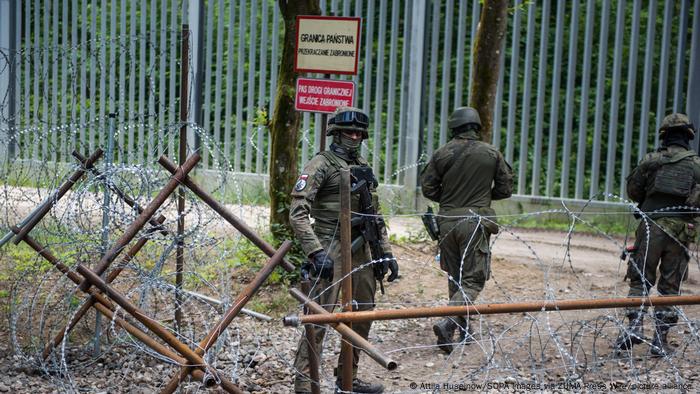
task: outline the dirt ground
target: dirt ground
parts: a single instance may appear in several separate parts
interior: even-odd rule
[[[374,322],[369,340],[400,365],[395,371],[386,371],[364,354],[360,361],[359,377],[382,382],[389,393],[466,392],[474,391],[497,392],[569,392],[699,392],[700,378],[697,366],[700,359],[697,325],[700,307],[683,307],[686,316],[669,334],[677,353],[667,358],[650,358],[648,343],[635,347],[632,352],[615,353],[611,348],[624,317],[622,311],[613,309],[473,316],[476,342],[467,345],[459,344],[451,355],[446,355],[437,348],[431,327],[435,319],[396,320]],[[627,285],[622,280],[625,268],[619,257],[625,239],[558,232],[515,229],[501,232],[493,241],[492,275],[477,303],[525,302],[537,300],[620,297],[626,295]],[[10,356],[6,327],[3,323],[0,355],[0,392],[154,392],[165,384],[176,368],[145,353],[144,349],[131,342],[117,344],[97,360],[78,347],[65,349],[68,375],[46,374],[28,359]],[[283,327],[279,320],[264,322],[246,317],[234,320],[232,336],[211,362],[247,391],[263,393],[292,393],[294,348],[301,334],[301,329]],[[402,243],[393,246],[401,268],[401,277],[393,283],[386,283],[386,295],[377,294],[377,309],[397,309],[418,306],[447,305],[447,278],[435,262],[436,246],[432,243]],[[331,331],[325,342],[322,375],[322,392],[332,392],[334,383],[333,369],[339,350],[340,337]],[[693,260],[683,294],[700,294],[700,275],[697,261]],[[651,340],[653,323],[647,318],[645,335]],[[195,384],[184,385],[189,393],[202,389]],[[392,231],[408,231],[401,225],[392,225]],[[286,314],[298,313],[299,309],[291,309]]]

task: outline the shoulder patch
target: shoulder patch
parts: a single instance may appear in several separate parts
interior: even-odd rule
[[[300,191],[304,190],[307,184],[308,174],[301,174],[298,179],[295,185],[295,191],[299,192]]]

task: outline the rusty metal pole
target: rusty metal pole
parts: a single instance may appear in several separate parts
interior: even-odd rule
[[[285,325],[296,326],[300,324],[325,324],[345,322],[360,322],[417,318],[442,317],[460,315],[480,315],[531,312],[600,309],[630,307],[682,305],[695,305],[700,304],[700,295],[690,295],[686,296],[662,296],[630,298],[592,299],[549,301],[542,301],[502,304],[488,304],[461,306],[424,307],[393,310],[379,310],[352,312],[319,314],[285,318]]]
[[[181,182],[186,186],[196,195],[230,224],[235,228],[268,256],[272,257],[276,252],[273,246],[268,243],[257,234],[241,220],[232,213],[222,204],[217,201],[207,193],[189,177],[185,177]],[[174,174],[177,168],[176,165],[165,156],[161,156],[159,163],[168,171]],[[282,266],[286,271],[291,272],[295,271],[295,266],[286,259],[282,261]]]
[[[396,362],[383,354],[367,340],[358,334],[343,323],[331,323],[330,326],[350,341],[352,345],[364,351],[366,354],[380,365],[388,370],[394,370],[399,366]],[[303,293],[293,288],[288,291],[294,298],[303,303],[306,308],[312,313],[324,315],[330,313],[320,305],[312,300]],[[285,317],[284,324],[288,324]],[[291,318],[295,319],[298,317],[294,316]]]
[[[175,332],[179,332],[181,326],[182,314],[181,308],[183,303],[182,296],[182,288],[184,264],[184,239],[185,223],[184,219],[185,205],[185,189],[181,185],[178,190],[177,206],[178,218],[177,225],[176,268],[175,285],[176,289],[175,294]],[[187,150],[187,109],[189,61],[189,29],[187,24],[182,25],[181,40],[181,83],[180,106],[180,119],[181,125],[179,139],[179,163],[181,167],[186,160]]]
[[[51,252],[32,237],[28,235],[22,240],[47,261],[54,266],[69,279],[75,283],[80,284],[82,280],[80,276],[71,270],[56,257]],[[80,310],[81,316],[85,314],[84,309],[89,309],[89,307],[98,303],[108,310],[110,312],[114,310],[113,304],[95,289],[91,288],[86,291],[91,296]],[[74,318],[68,326],[44,349],[43,358],[46,359],[54,347],[61,343],[66,333],[77,323],[79,319]],[[20,231],[16,226],[11,229],[15,232]],[[84,307],[88,304],[88,308]],[[111,315],[108,317],[111,319]]]
[[[154,350],[162,355],[171,359],[179,364],[184,364],[186,360],[164,346],[154,340],[145,333],[130,323],[126,320],[114,315],[114,308],[113,304],[95,289],[91,288],[87,291],[90,296],[89,300],[84,304],[82,309],[87,305],[94,306],[96,310],[123,328],[132,335]],[[71,280],[78,285],[82,280],[76,273],[72,271],[59,260],[44,247],[28,235],[22,240],[26,243]],[[210,387],[214,385],[215,381],[212,376],[205,375],[199,368],[193,372],[193,376],[196,380],[203,381],[206,386]],[[53,342],[44,349],[43,358],[46,359],[54,348],[60,344],[68,330],[68,326],[66,330],[62,331],[62,336],[55,338]],[[18,233],[19,229],[14,226],[13,231]],[[113,280],[116,275],[111,275]]]
[[[129,333],[138,339],[153,350],[179,364],[183,364],[188,361],[171,350],[154,340],[145,333],[127,321],[114,315],[114,312],[102,303],[96,303],[94,306],[96,310],[104,315],[108,320],[114,320],[116,324],[123,328]],[[207,375],[200,369],[196,369],[192,374],[195,379],[204,383],[206,387],[211,387],[216,384],[216,382],[212,375]]]
[[[110,188],[118,197],[137,212],[137,214],[142,214],[143,209],[139,204],[106,178],[105,183],[106,187]],[[87,159],[77,151],[73,151],[72,156],[78,160],[83,166],[87,167]],[[157,227],[161,225],[165,220],[165,216],[161,215],[157,218],[151,218],[148,223]],[[99,178],[102,174],[99,170],[90,165],[89,169],[95,177]],[[168,230],[163,228],[160,232],[164,235],[168,235]]]
[[[59,195],[61,191],[59,188],[46,198],[38,205],[21,221],[16,225],[19,229],[25,227],[38,214],[49,206],[56,203],[61,198],[63,194]],[[17,234],[10,230],[0,239],[0,247],[4,246],[8,242]],[[81,161],[82,167],[88,167],[87,158]],[[103,154],[99,148],[95,153]],[[48,210],[42,213],[41,212],[42,218]],[[90,169],[94,169],[91,162]],[[76,171],[83,171],[80,169]],[[69,187],[72,187],[72,183]]]
[[[178,169],[165,186],[126,230],[111,249],[105,253],[98,263],[95,272],[99,275],[105,272],[112,262],[123,249],[137,234],[146,223],[174,191],[181,182],[200,160],[200,157],[196,152]],[[89,283],[85,281],[80,286],[81,290],[85,290],[89,287]]]
[[[340,218],[339,216],[342,269],[342,298],[343,310],[347,312],[352,312],[353,293],[352,292],[352,280],[351,221],[351,196],[350,173],[349,169],[345,168],[340,170]],[[353,346],[344,334],[341,346],[341,357],[343,361],[343,367],[339,374],[342,374],[342,385],[341,389],[346,392],[352,392],[353,368]],[[351,322],[348,326],[352,329]]]
[[[114,320],[116,324],[125,329],[125,330],[155,351],[164,356],[179,364],[183,364],[188,361],[171,350],[154,340],[147,334],[124,319],[114,315],[113,311],[102,303],[98,301],[98,303],[93,304],[96,310],[103,314],[108,320]],[[206,387],[211,387],[217,383],[212,375],[207,375],[200,369],[196,369],[192,374],[195,379],[204,383]]]
[[[112,271],[107,275],[106,282],[109,283],[113,282],[122,271],[125,266],[130,263],[133,258],[147,242],[150,235],[158,230],[166,218],[162,216],[155,222],[159,227],[153,227],[129,249],[117,268]],[[75,314],[63,330],[61,330],[47,346],[44,350],[43,356],[45,360],[53,348],[62,342],[65,335],[71,331],[74,326],[78,323],[89,309],[97,300],[93,294],[87,300]],[[59,266],[60,262],[45,255],[46,250],[28,235],[25,238],[25,242],[62,272],[70,277],[70,271],[66,272]],[[79,285],[82,279],[73,273],[78,279],[75,283]]]
[[[311,388],[312,394],[320,394],[320,376],[319,372],[320,364],[320,354],[317,349],[316,342],[316,331],[314,325],[309,324],[304,326],[305,336],[307,341],[308,353],[309,375],[311,382]],[[311,297],[311,287],[309,279],[305,279],[300,282],[302,292],[309,297]],[[304,308],[304,314],[309,314],[309,307],[305,303]],[[297,289],[289,289],[293,291]]]
[[[38,209],[15,237],[12,242],[16,245],[19,244],[22,240],[50,210],[52,206],[58,202],[68,191],[102,155],[103,151],[98,148],[86,161],[82,167],[74,172],[68,180],[62,184],[53,196],[55,196],[52,200],[48,200]]]
[[[220,336],[240,312],[244,306],[264,283],[272,272],[281,262],[285,254],[291,249],[292,243],[289,241],[285,241],[276,252],[261,269],[254,278],[238,296],[231,307],[219,322],[199,344],[195,351],[198,356],[202,356],[210,347],[214,345]],[[192,365],[187,365],[182,367],[178,374],[171,379],[161,393],[171,393],[175,391],[181,381],[185,379],[191,370]]]
[[[191,349],[180,341],[171,333],[161,325],[149,317],[141,310],[135,306],[124,296],[102,280],[98,275],[81,264],[78,264],[76,270],[84,277],[87,282],[92,284],[101,290],[106,294],[132,316],[138,320],[152,332],[164,341],[184,357],[188,362],[194,365],[203,367],[216,378],[224,382],[228,382],[228,380],[211,367],[198,355]],[[231,387],[236,387],[232,392],[237,393],[244,393],[234,384],[229,382]],[[227,386],[222,385],[225,389]]]

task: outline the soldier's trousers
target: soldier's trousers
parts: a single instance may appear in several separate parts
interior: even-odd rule
[[[340,245],[339,239],[325,238],[319,235],[319,240],[326,251],[334,262],[334,270],[333,283],[319,278],[312,278],[311,282],[312,286],[311,298],[331,312],[336,305],[341,285],[342,271],[342,265]],[[357,304],[353,310],[361,311],[374,309],[376,285],[372,264],[353,273],[352,278],[353,299]],[[295,359],[294,366],[296,371],[295,386],[295,391],[310,392],[311,388],[308,360],[309,349],[306,336],[302,334]],[[369,249],[366,243],[364,247],[352,255],[352,261],[353,269],[371,261]],[[315,326],[316,348],[320,361],[323,348],[323,341],[326,331],[326,326]],[[352,327],[354,331],[367,340],[372,322],[363,323],[353,323]],[[360,350],[354,347],[353,352],[353,377],[356,376]],[[338,376],[341,377],[342,363],[342,357],[338,359]]]
[[[630,287],[628,296],[633,297],[648,296],[651,288],[656,284],[659,295],[680,295],[680,285],[687,273],[689,257],[687,250],[687,244],[696,236],[694,226],[685,219],[673,217],[667,217],[655,220],[641,221],[636,231],[636,238],[635,243],[636,251],[631,254],[626,277],[630,279]],[[654,313],[662,319],[673,322],[678,319],[674,307],[670,306],[657,306]],[[633,315],[640,311],[640,308],[627,308],[627,315]],[[659,274],[657,284],[657,269]]]
[[[440,244],[440,256],[441,262],[446,268],[449,275],[452,279],[448,279],[448,289],[450,298],[449,305],[465,305],[474,302],[482,290],[489,275],[490,264],[489,241],[489,236],[483,227],[479,225],[477,220],[473,218],[447,217],[440,217],[439,224],[441,237]]]

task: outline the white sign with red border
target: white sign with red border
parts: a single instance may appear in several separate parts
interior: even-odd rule
[[[354,106],[355,88],[355,83],[351,81],[345,81],[325,79],[302,78],[298,78],[296,86],[295,109],[298,111],[328,113],[333,113],[338,106]]]
[[[295,72],[305,72],[331,74],[357,74],[359,56],[360,26],[361,17],[297,16],[297,29],[295,59]]]

